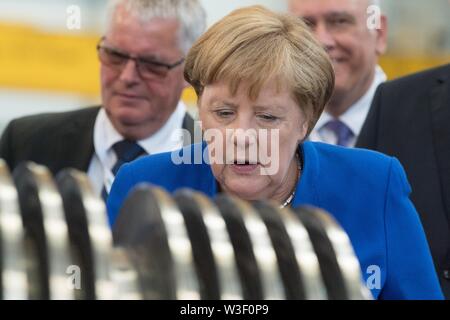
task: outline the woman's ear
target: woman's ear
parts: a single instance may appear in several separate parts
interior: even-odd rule
[[[302,143],[306,138],[306,136],[308,132],[309,125],[309,121],[306,119],[305,119],[302,124],[300,128],[300,130],[298,140],[298,144]]]
[[[309,121],[305,120],[302,125],[302,131],[301,136],[302,134],[302,140],[304,139],[308,131],[309,123]]]

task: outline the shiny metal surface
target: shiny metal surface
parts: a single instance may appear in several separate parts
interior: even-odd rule
[[[277,208],[281,217],[284,221],[287,231],[294,247],[297,260],[300,267],[301,273],[306,295],[306,299],[313,300],[323,300],[327,299],[327,292],[322,277],[319,262],[307,231],[301,222],[289,208],[285,208],[281,209]]]
[[[18,204],[18,198],[17,191],[11,179],[8,168],[4,161],[0,159],[0,223],[1,263],[1,278],[2,288],[0,288],[2,299],[9,300],[20,300],[28,298],[28,286],[26,269],[25,238],[25,232],[23,228],[20,210]]]
[[[48,255],[49,289],[50,299],[55,300],[69,300],[74,298],[74,292],[69,283],[68,275],[66,271],[72,264],[70,253],[70,248],[67,225],[66,224],[61,197],[56,188],[51,175],[46,167],[29,162],[26,166],[35,181],[42,212],[43,225],[46,239],[46,243]]]
[[[211,246],[218,270],[219,282],[221,290],[221,299],[228,300],[238,300],[242,299],[242,288],[240,284],[233,248],[231,244],[224,220],[218,210],[206,196],[200,193],[186,190],[182,190],[186,193],[190,193],[192,200],[197,202],[200,207],[208,233],[211,242]]]
[[[356,256],[348,236],[331,215],[320,209],[314,208],[314,213],[321,221],[325,228],[329,238],[335,251],[337,260],[342,272],[349,298],[353,300],[358,300],[373,299],[369,291],[363,284],[361,270],[359,262]]]
[[[71,169],[66,171],[66,179],[71,179],[73,183],[77,186],[85,210],[87,225],[87,232],[90,243],[95,283],[95,299],[106,300],[117,298],[118,293],[111,279],[111,265],[112,243],[112,237],[109,224],[107,218],[106,208],[104,203],[99,197],[95,195],[87,176],[79,171]]]
[[[104,203],[93,191],[87,175],[74,169],[65,170],[57,179],[58,190],[48,168],[27,162],[14,172],[14,185],[4,162],[0,160],[0,230],[1,294],[3,299],[125,299],[129,300],[152,299],[239,299],[256,297],[266,299],[372,299],[370,292],[363,284],[360,267],[347,234],[329,214],[320,209],[309,207],[279,209],[275,203],[261,201],[249,202],[225,194],[214,202],[205,195],[189,189],[178,190],[173,196],[161,188],[142,184],[138,186],[128,195],[115,226],[114,239],[109,225]],[[82,293],[71,287],[69,269],[78,264],[90,273],[84,283],[90,288]]]
[[[263,288],[264,298],[270,300],[281,300],[286,298],[277,262],[276,255],[272,246],[270,238],[266,226],[254,209],[250,204],[235,197],[230,197],[235,204],[240,210],[247,230],[253,245],[254,252],[259,268]]]
[[[161,211],[161,215],[166,229],[170,249],[174,265],[175,272],[176,294],[176,298],[180,300],[196,300],[200,299],[199,289],[197,276],[194,269],[191,243],[188,236],[183,216],[169,195],[163,189],[156,187],[152,187],[152,190],[155,194]]]

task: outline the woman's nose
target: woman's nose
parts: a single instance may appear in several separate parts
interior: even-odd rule
[[[247,148],[252,145],[257,143],[257,134],[258,136],[257,128],[253,124],[250,118],[241,118],[236,121],[234,125],[230,129],[231,139],[234,145],[240,148]]]

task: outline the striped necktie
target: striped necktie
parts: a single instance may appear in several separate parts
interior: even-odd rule
[[[117,160],[113,166],[111,171],[115,177],[116,175],[122,165],[131,161],[143,155],[147,154],[145,150],[134,141],[128,140],[121,140],[113,145],[112,148],[115,153],[117,157]],[[106,203],[108,193],[105,186],[104,186],[101,194]]]
[[[336,144],[342,146],[348,147],[350,144],[350,140],[354,137],[354,133],[352,131],[345,123],[338,119],[335,119],[328,122],[323,126],[330,130],[336,135],[337,139],[337,140]]]

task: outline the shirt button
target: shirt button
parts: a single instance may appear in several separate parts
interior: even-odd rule
[[[450,270],[444,270],[443,274],[444,278],[444,279],[449,280],[450,280]]]

